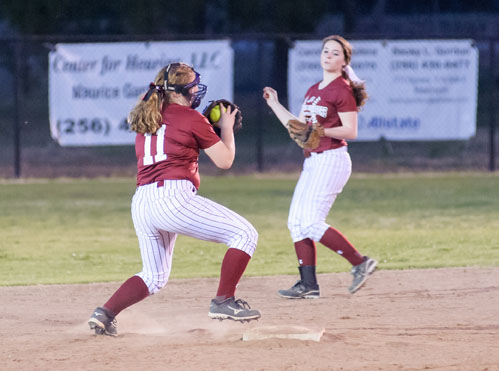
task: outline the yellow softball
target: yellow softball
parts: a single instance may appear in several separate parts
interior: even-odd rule
[[[215,105],[211,110],[209,116],[211,122],[214,123],[218,122],[220,119],[221,114],[220,109],[220,105]],[[224,110],[225,112],[225,107]]]

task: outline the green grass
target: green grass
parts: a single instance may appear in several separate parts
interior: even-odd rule
[[[434,174],[354,175],[335,203],[327,221],[342,231],[361,252],[380,260],[380,269],[398,269],[461,266],[499,266],[499,175],[485,173],[440,173]],[[0,183],[0,285],[71,283],[124,280],[141,269],[140,254],[130,215],[130,202],[135,188],[134,179],[113,178],[109,179],[5,180]],[[297,174],[285,175],[203,177],[200,194],[223,204],[245,216],[259,231],[259,243],[246,275],[296,274],[297,264],[293,246],[286,226],[287,214]],[[175,247],[172,278],[215,277],[219,275],[220,264],[227,246],[180,236]],[[344,260],[318,243],[318,272],[337,272],[349,270],[349,264]]]

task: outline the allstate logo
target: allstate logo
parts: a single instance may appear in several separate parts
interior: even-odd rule
[[[370,129],[400,130],[416,130],[420,128],[421,124],[421,120],[416,117],[393,117],[375,116],[371,117],[369,121],[365,123],[365,126]]]

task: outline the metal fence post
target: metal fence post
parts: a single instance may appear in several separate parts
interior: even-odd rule
[[[22,57],[24,39],[21,37],[14,40],[15,57],[14,60],[15,65],[14,82],[15,95],[13,129],[14,137],[13,142],[14,140],[14,174],[17,179],[21,176],[21,147],[20,134],[21,128],[20,119],[21,115],[22,93],[23,86],[22,73],[23,68],[22,65],[23,62]]]
[[[258,108],[257,122],[256,145],[257,167],[258,172],[264,172],[263,139],[263,120],[264,111],[263,104],[258,100],[257,106]],[[264,68],[263,59],[263,43],[261,39],[258,39],[257,45],[258,45],[257,55],[258,63],[258,75],[259,87],[263,87],[263,66]],[[260,93],[260,90],[257,91]]]
[[[491,38],[490,43],[490,80],[491,84],[490,99],[490,112],[489,135],[489,143],[490,148],[489,165],[489,171],[494,172],[496,167],[495,164],[495,132],[496,108],[497,102],[496,98],[497,94],[496,92],[497,90],[495,60],[495,40]]]

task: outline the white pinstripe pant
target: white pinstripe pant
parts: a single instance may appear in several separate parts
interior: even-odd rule
[[[164,185],[160,187],[155,183],[138,187],[132,200],[132,217],[135,229],[138,237],[143,265],[142,271],[136,275],[143,279],[151,294],[156,293],[166,284],[170,275],[174,246],[178,233],[203,240],[227,244],[231,248],[239,249],[252,256],[257,244],[258,234],[254,227],[244,218],[227,208],[206,198],[196,195],[197,190],[189,180],[165,180]]]
[[[332,206],[337,196],[342,190],[351,175],[351,160],[346,146],[336,149],[325,151],[319,154],[313,152],[311,156],[305,159],[302,171],[294,192],[290,207],[288,222],[288,229],[290,230],[293,243],[308,238],[318,242],[321,239],[325,232],[330,227],[325,221]]]

